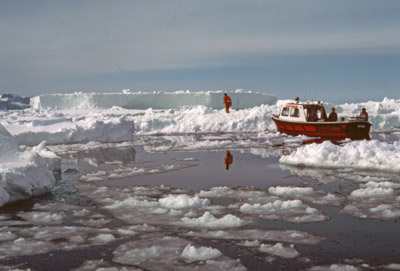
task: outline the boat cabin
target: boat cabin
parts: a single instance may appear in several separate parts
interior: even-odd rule
[[[279,118],[283,120],[301,122],[320,122],[327,121],[327,115],[325,109],[321,103],[314,104],[310,103],[311,104],[307,104],[287,103],[282,109]]]

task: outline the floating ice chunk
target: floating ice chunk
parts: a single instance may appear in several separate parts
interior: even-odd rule
[[[5,232],[1,232],[0,230],[0,241],[5,241],[14,240],[18,238],[18,236],[10,231]]]
[[[220,218],[215,217],[208,211],[203,214],[203,216],[196,218],[190,218],[184,217],[179,221],[174,224],[188,227],[209,228],[215,229],[220,228],[220,229],[225,228],[240,227],[247,223],[244,222],[244,221],[234,215],[228,214]]]
[[[0,221],[1,221],[5,220],[10,219],[11,216],[9,215],[0,215]]]
[[[393,172],[400,172],[400,164],[396,161],[400,161],[400,142],[395,142],[392,144],[375,140],[365,141],[353,141],[346,143],[342,146],[335,145],[329,141],[325,141],[321,144],[316,144],[304,145],[289,155],[282,156],[279,161],[284,164],[308,166],[313,167],[338,168],[351,168],[365,170],[375,170]]]
[[[300,255],[298,251],[294,248],[292,246],[288,247],[283,246],[283,244],[281,243],[276,243],[275,245],[261,244],[260,248],[259,249],[260,251],[275,255],[276,256],[282,257],[285,258],[294,258],[299,256]]]
[[[313,192],[313,188],[311,187],[286,187],[278,186],[276,187],[270,187],[268,190],[269,193],[280,196],[295,196],[300,194],[305,195],[311,194]]]
[[[28,255],[32,255],[46,253],[57,248],[55,246],[47,242],[35,240],[28,238],[18,238],[13,241],[9,241],[4,243],[0,246],[0,259],[6,259],[10,257],[13,257],[22,255],[26,256]]]
[[[332,194],[321,191],[314,191],[312,187],[294,187],[290,186],[288,187],[279,186],[275,187],[270,187],[268,190],[271,194],[282,197],[287,198],[299,199],[303,201],[308,201],[317,204],[339,205],[344,199],[336,196]]]
[[[83,225],[93,227],[98,227],[103,226],[111,222],[113,220],[109,219],[97,218],[93,218],[91,219],[86,219],[76,220],[75,222],[80,224]]]
[[[246,240],[243,242],[237,244],[243,246],[248,247],[260,247],[260,242],[258,240],[250,241]]]
[[[32,222],[36,224],[61,224],[65,216],[64,212],[57,213],[47,212],[19,212],[17,215],[26,220],[30,222]]]
[[[267,197],[267,193],[253,189],[243,187],[235,189],[228,187],[224,186],[226,187],[214,187],[212,188],[208,191],[201,190],[199,193],[200,198],[201,197],[214,198],[234,198],[238,199],[245,198],[243,199],[262,197]]]
[[[179,209],[198,208],[204,208],[204,207],[209,205],[210,201],[207,199],[202,199],[197,195],[193,197],[183,194],[179,195],[169,195],[163,198],[159,199],[159,202],[162,207],[172,209]]]
[[[123,167],[121,164],[121,167],[113,170],[111,170],[106,173],[102,171],[100,172],[90,173],[83,175],[79,178],[82,181],[91,181],[93,182],[98,181],[102,181],[108,179],[114,179],[131,177],[136,176],[145,175],[158,174],[176,170],[187,168],[195,166],[196,165],[184,164],[179,165],[164,165],[156,167],[141,167],[143,168],[137,167]]]
[[[400,270],[400,263],[392,263],[390,264],[389,264],[382,266],[383,268],[391,270]]]
[[[316,209],[303,204],[301,200],[290,200],[286,201],[278,200],[273,201],[275,202],[263,204],[258,203],[252,204],[245,203],[241,206],[239,210],[243,213],[257,215],[263,218],[270,219],[282,219],[291,222],[299,223],[303,223],[319,221],[327,220],[328,217]]]
[[[180,271],[189,270],[197,270],[201,271],[210,270],[234,270],[241,271],[246,269],[240,262],[224,256],[221,252],[215,249],[206,247],[195,248],[187,240],[175,237],[166,236],[162,237],[156,233],[153,237],[141,240],[128,242],[119,246],[113,253],[114,255],[113,262],[137,266],[146,270],[175,270]]]
[[[325,266],[315,266],[308,269],[306,270],[311,271],[357,271],[364,270],[352,265],[340,264],[331,264],[333,265]]]
[[[89,215],[91,211],[87,209],[84,208],[78,211],[73,211],[73,215],[78,217],[82,217],[87,216]]]
[[[400,183],[396,183],[387,181],[378,182],[372,181],[370,181],[364,184],[360,184],[360,187],[364,188],[367,187],[374,187],[391,188],[396,189],[400,188]]]
[[[115,240],[115,238],[113,234],[108,234],[102,233],[98,235],[91,239],[94,240],[98,240],[102,243],[107,243]]]
[[[135,198],[132,198],[130,197],[126,199],[121,201],[114,201],[115,203],[111,205],[111,204],[105,207],[108,209],[116,209],[125,206],[132,206],[137,208],[138,207],[157,208],[159,205],[159,203],[155,201],[151,201],[145,200],[142,201]]]
[[[268,241],[273,241],[293,243],[306,244],[316,244],[325,239],[305,232],[290,230],[278,231],[280,230],[260,230],[256,229],[248,230],[237,230],[227,230],[223,231],[219,230],[215,231],[207,231],[195,232],[191,231],[185,234],[189,236],[203,238],[213,239],[236,240],[247,240],[254,239]]]
[[[80,206],[69,204],[68,204],[64,202],[52,202],[44,204],[37,203],[34,205],[32,209],[34,210],[49,211],[60,211],[71,210],[75,211],[82,210],[82,207]]]
[[[400,217],[400,202],[397,200],[398,196],[396,197],[395,193],[396,191],[392,188],[383,188],[376,184],[369,183],[365,188],[354,190],[348,198],[348,204],[343,208],[342,212],[345,213],[362,218],[372,218],[388,220],[393,219]],[[384,187],[392,186],[387,183],[383,183]]]
[[[359,190],[354,190],[351,194],[352,197],[363,198],[385,198],[390,197],[394,194],[394,190],[392,188],[372,187],[368,186],[367,188],[357,189]]]
[[[17,227],[0,229],[0,236],[4,236],[4,240],[0,240],[1,244],[0,249],[0,259],[5,259],[11,257],[33,255],[47,252],[51,250],[68,250],[90,246],[103,245],[113,241],[117,239],[117,236],[123,236],[123,237],[135,235],[130,228],[124,227],[114,230],[106,228],[72,227],[70,226],[37,226],[33,227]]]
[[[103,259],[99,260],[86,260],[80,267],[70,270],[73,271],[143,271],[142,269],[133,267],[125,267],[117,266],[113,263],[104,261]]]
[[[208,247],[200,247],[196,248],[196,247],[190,244],[188,244],[184,249],[181,254],[182,257],[188,262],[201,261],[210,260],[218,257],[222,255],[222,253],[217,249],[212,248]]]
[[[380,216],[381,218],[388,219],[394,219],[400,217],[400,209],[396,209],[392,206],[394,205],[386,204],[381,204],[374,208],[370,208],[369,211],[376,214],[373,216],[377,217]]]

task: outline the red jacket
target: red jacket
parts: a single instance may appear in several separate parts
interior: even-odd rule
[[[230,97],[226,95],[227,96],[224,96],[223,100],[225,104],[229,105],[229,107],[232,103],[231,98]]]

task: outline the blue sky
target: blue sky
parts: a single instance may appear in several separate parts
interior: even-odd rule
[[[92,92],[113,92],[128,88],[133,91],[218,90],[234,90],[238,88],[274,94],[280,98],[305,97],[309,99],[342,102],[381,100],[385,97],[400,99],[400,1],[339,0],[335,1],[242,1],[230,0],[210,1],[206,0],[156,1],[90,1],[0,0],[0,93],[13,93],[25,96],[32,96],[44,93],[58,93],[79,91]]]

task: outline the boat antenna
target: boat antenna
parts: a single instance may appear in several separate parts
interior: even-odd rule
[[[306,78],[305,85],[305,91],[304,100],[307,100],[307,89],[308,81]]]

